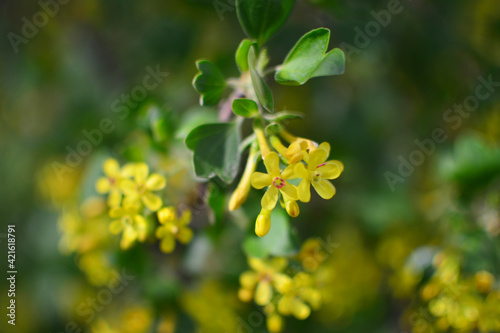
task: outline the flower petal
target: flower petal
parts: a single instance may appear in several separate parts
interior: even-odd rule
[[[256,273],[252,271],[246,271],[240,275],[239,280],[242,287],[246,289],[253,289],[258,282],[259,280],[259,275]]]
[[[148,190],[153,191],[157,191],[163,189],[166,185],[166,181],[165,177],[159,174],[155,173],[150,175],[146,181],[145,186]]]
[[[285,180],[285,185],[282,187],[280,189],[281,192],[289,198],[287,199],[293,200],[295,201],[299,199],[298,196],[297,192],[297,188],[286,181]]]
[[[322,175],[320,176],[324,179],[335,179],[339,177],[342,171],[338,164],[330,163],[325,163],[325,164],[317,168],[317,171]]]
[[[144,217],[138,214],[137,214],[133,217],[135,224],[135,228],[137,232],[139,241],[143,242],[146,238],[147,234],[147,223]]]
[[[149,173],[149,168],[147,164],[143,163],[138,163],[135,168],[134,173],[134,179],[136,183],[140,185],[144,184],[146,180]]]
[[[141,197],[142,201],[146,207],[150,209],[152,211],[156,211],[161,208],[162,204],[162,202],[161,198],[156,195],[149,192],[145,192]]]
[[[268,174],[263,173],[259,172],[254,172],[252,175],[251,179],[251,183],[254,188],[259,189],[269,186],[272,184],[272,177]]]
[[[268,304],[271,300],[273,292],[272,293],[272,288],[270,282],[266,280],[261,280],[257,285],[255,293],[255,302],[259,305],[264,306]]]
[[[109,226],[109,231],[113,234],[119,234],[123,229],[123,225],[121,221],[122,220],[115,220],[111,222]]]
[[[324,199],[330,199],[334,196],[336,191],[335,188],[332,183],[327,180],[323,179],[322,179],[318,182],[313,182],[312,184],[317,193]]]
[[[296,177],[305,179],[309,179],[310,176],[309,171],[308,171],[303,163],[297,163],[294,168],[294,172]]]
[[[119,176],[120,172],[120,167],[118,161],[114,159],[110,158],[109,158],[104,162],[103,167],[104,173],[109,177],[113,177],[115,178]]]
[[[160,244],[160,248],[162,252],[167,253],[168,253],[172,252],[175,248],[175,240],[173,235],[169,233],[167,234],[165,234]]]
[[[135,163],[127,163],[122,167],[120,175],[125,178],[129,178],[133,177],[135,173],[135,169],[137,166],[137,164]]]
[[[159,222],[163,224],[167,222],[174,221],[176,218],[176,212],[175,207],[171,206],[169,207],[165,207],[158,211],[157,215],[159,220]]]
[[[311,195],[310,194],[310,184],[309,180],[305,179],[303,179],[299,184],[297,192],[299,200],[302,202],[309,202],[310,200]]]
[[[309,155],[308,170],[312,171],[316,169],[319,165],[325,162],[328,157],[328,152],[323,149],[316,149],[316,150],[310,153]]]
[[[311,311],[311,309],[303,302],[296,298],[292,301],[291,307],[292,313],[297,319],[302,320],[306,319],[310,315]]]
[[[185,226],[189,224],[190,224],[192,218],[192,214],[190,210],[186,209],[182,214],[178,221],[178,225],[181,226]]]
[[[193,232],[192,229],[185,227],[181,227],[183,228],[180,228],[178,233],[177,236],[178,239],[181,243],[186,244],[190,242],[193,236]]]
[[[321,143],[317,149],[321,149],[325,151],[326,151],[327,155],[331,154],[330,153],[331,148],[329,143],[328,142],[325,142]]]
[[[279,195],[279,191],[276,187],[272,186],[270,186],[265,193],[261,200],[261,204],[262,208],[270,211],[274,209],[278,200]]]
[[[109,216],[112,218],[119,218],[123,217],[126,213],[125,209],[121,207],[112,207],[109,211]]]
[[[291,164],[281,173],[281,177],[286,180],[291,179],[298,178],[295,174],[295,164]]]
[[[121,192],[117,189],[115,189],[111,191],[108,197],[107,202],[110,207],[115,207],[120,205],[122,196]]]
[[[111,183],[108,178],[102,177],[97,180],[95,188],[98,193],[103,194],[109,192],[111,188]]]
[[[279,162],[279,158],[278,154],[274,152],[271,152],[266,155],[264,159],[264,163],[268,172],[268,174],[272,177],[279,176],[280,172]]]
[[[292,311],[293,297],[284,295],[278,303],[278,312],[284,315],[289,315]]]
[[[126,226],[122,237],[121,243],[120,245],[122,249],[127,249],[133,244],[137,237],[137,233],[135,229],[131,226]]]
[[[124,194],[129,195],[136,194],[137,192],[137,184],[133,181],[129,179],[122,179],[119,184],[119,187],[120,189]]]
[[[327,165],[331,164],[333,165],[337,165],[340,169],[342,173],[344,169],[344,166],[342,162],[337,160],[331,160],[324,163]]]

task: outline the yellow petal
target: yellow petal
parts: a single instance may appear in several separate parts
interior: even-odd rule
[[[303,179],[299,184],[297,191],[299,199],[302,202],[309,202],[310,200],[310,183],[307,179]]]
[[[103,167],[104,173],[109,177],[114,177],[114,178],[118,177],[120,173],[120,169],[118,161],[114,159],[110,158],[104,162]]]
[[[253,291],[248,289],[241,288],[238,292],[238,297],[241,301],[246,302],[250,302],[252,299],[253,295]]]
[[[110,207],[115,207],[120,205],[122,196],[121,192],[117,189],[115,189],[111,191],[108,197],[108,198],[107,202]]]
[[[136,211],[140,209],[141,203],[140,196],[136,193],[132,194],[134,195],[129,195],[124,198],[123,203],[123,208],[124,208],[129,211]]]
[[[153,191],[157,191],[163,189],[166,185],[166,180],[164,176],[155,173],[155,174],[150,175],[146,181],[145,185],[148,190]]]
[[[169,233],[167,234],[165,234],[160,244],[160,248],[162,252],[167,253],[168,253],[172,252],[175,248],[175,240],[173,235]]]
[[[292,200],[296,200],[300,199],[298,197],[297,188],[286,181],[285,180],[285,185],[279,189],[282,193],[282,194],[286,195],[288,199]]]
[[[268,174],[263,173],[259,172],[254,172],[251,178],[251,183],[254,188],[259,189],[269,186],[272,184],[272,177]]]
[[[319,165],[325,162],[328,157],[328,153],[325,150],[321,149],[316,149],[316,150],[309,154],[308,170],[312,171],[316,169]]]
[[[282,331],[283,329],[283,318],[279,315],[275,313],[276,314],[273,314],[267,318],[266,325],[270,333],[278,333]]]
[[[147,233],[147,223],[144,217],[138,214],[133,217],[134,218],[135,226],[137,233],[137,238],[142,242],[146,239]]]
[[[149,173],[149,168],[147,164],[143,163],[138,163],[135,168],[134,173],[134,179],[136,183],[140,185],[144,184],[146,180]]]
[[[257,218],[255,226],[255,232],[257,236],[261,237],[265,236],[269,232],[271,225],[271,223],[270,212],[261,212]]]
[[[124,209],[121,207],[112,207],[109,211],[109,216],[112,218],[120,218],[126,214],[125,209]]]
[[[310,314],[311,313],[311,309],[303,302],[295,298],[292,302],[291,309],[293,314],[297,319],[302,320],[306,319]]]
[[[95,188],[98,193],[103,194],[109,192],[111,188],[111,184],[108,178],[102,177],[97,180]]]
[[[174,221],[176,218],[176,212],[175,207],[171,206],[172,207],[165,207],[158,211],[157,215],[159,220],[162,224],[167,222]]]
[[[255,301],[258,305],[263,306],[267,305],[271,300],[272,296],[272,288],[270,282],[266,280],[261,280],[257,285],[257,287],[255,293]]]
[[[294,172],[296,177],[305,179],[309,179],[310,176],[308,171],[303,163],[297,163],[294,168]]]
[[[276,273],[274,274],[273,275],[273,283],[275,287],[279,292],[283,294],[287,293],[290,289],[292,285],[292,279],[288,276],[284,274],[280,273]]]
[[[120,175],[125,178],[129,178],[133,177],[135,173],[135,169],[137,165],[136,163],[127,163],[122,167]]]
[[[281,178],[285,179],[285,180],[297,178],[297,177],[295,174],[295,164],[291,164],[282,172],[281,177]]]
[[[109,226],[109,229],[112,234],[119,234],[123,229],[123,225],[121,221],[122,220],[115,220],[111,222]]]
[[[193,232],[192,229],[185,227],[181,227],[183,228],[180,228],[178,233],[177,236],[178,239],[181,243],[186,244],[190,242],[193,236]]]
[[[292,217],[297,217],[300,213],[300,209],[296,201],[294,200],[290,200],[292,201],[286,201],[285,206],[287,213]]]
[[[279,162],[279,158],[278,154],[274,152],[269,152],[264,158],[264,163],[268,172],[268,174],[272,177],[279,176],[280,172]]]
[[[122,249],[126,249],[130,247],[133,244],[137,237],[137,233],[135,229],[131,226],[126,226],[122,237],[121,245]]]
[[[342,171],[338,164],[326,163],[324,165],[320,166],[316,169],[320,174],[323,179],[335,179],[339,177]]]
[[[336,191],[334,186],[333,185],[333,184],[326,180],[322,179],[321,180],[317,182],[313,182],[312,184],[317,193],[324,199],[331,199],[334,195]]]
[[[328,165],[330,164],[335,165],[339,168],[342,173],[344,169],[344,166],[342,162],[337,160],[331,160],[329,161],[328,161],[324,164]]]
[[[252,271],[246,271],[240,275],[239,280],[242,287],[246,289],[253,289],[257,283],[259,278],[258,274]]]
[[[289,296],[283,296],[278,303],[278,309],[279,313],[284,314],[282,315],[287,315],[291,314],[292,310],[293,298]]]
[[[265,270],[266,268],[266,266],[263,260],[256,258],[251,257],[249,258],[248,259],[248,263],[251,268],[257,272],[261,272]],[[261,213],[262,215],[262,212]]]
[[[276,272],[280,272],[284,270],[287,266],[288,265],[288,261],[286,258],[280,257],[276,257],[269,261],[269,267],[273,269],[272,270]]]
[[[276,187],[272,186],[270,186],[266,191],[264,195],[261,200],[261,204],[262,208],[270,211],[273,210],[276,205],[277,201],[278,201],[279,191]]]
[[[321,143],[317,149],[321,149],[325,151],[327,153],[327,157],[330,153],[331,148],[329,143],[328,142],[324,142],[322,143]]]
[[[124,194],[129,195],[136,194],[137,192],[137,184],[133,181],[129,179],[122,179],[119,184],[119,187],[120,189]]]
[[[162,204],[162,202],[161,198],[156,195],[149,192],[145,192],[141,197],[142,201],[146,207],[150,209],[152,211],[156,211],[161,208]]]

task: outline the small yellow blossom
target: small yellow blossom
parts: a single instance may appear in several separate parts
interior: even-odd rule
[[[318,309],[321,301],[321,295],[317,289],[313,287],[313,282],[311,276],[305,273],[301,272],[294,276],[293,280],[289,283],[287,287],[282,289],[283,296],[278,303],[278,312],[284,315],[293,315],[298,319],[306,319],[310,314],[311,308]]]
[[[278,153],[270,152],[264,158],[264,163],[268,172],[267,174],[259,172],[255,172],[252,176],[251,183],[254,188],[261,189],[268,186],[267,190],[262,198],[261,202],[262,208],[270,211],[274,209],[278,200],[280,191],[285,196],[292,200],[298,200],[297,189],[295,186],[288,183],[288,179],[294,178],[294,170],[293,165],[289,166],[282,173],[280,170]]]
[[[138,206],[128,205],[124,207],[114,207],[110,209],[109,214],[110,217],[117,220],[112,221],[109,227],[111,233],[116,234],[123,233],[120,245],[121,249],[127,249],[131,247],[136,240],[142,242],[146,239],[147,233],[147,223],[144,217],[139,214]]]
[[[136,204],[141,201],[148,208],[153,211],[156,211],[161,208],[162,204],[161,198],[151,192],[162,190],[166,185],[166,179],[162,175],[154,173],[149,176],[149,167],[144,163],[140,163],[135,166],[133,172],[134,180],[126,179],[121,180],[119,186],[125,195],[125,201],[129,204]]]
[[[96,183],[96,189],[98,193],[103,194],[109,193],[108,198],[108,205],[111,207],[119,206],[121,202],[122,196],[119,186],[120,181],[130,173],[133,166],[132,164],[127,164],[121,171],[119,164],[117,160],[112,158],[108,158],[103,165],[103,169],[105,176],[98,179]]]
[[[307,149],[308,145],[306,141],[302,139],[299,139],[290,144],[285,153],[285,156],[290,164],[295,163],[297,163],[303,160],[305,150]]]
[[[175,248],[175,239],[184,244],[186,244],[190,242],[193,236],[193,231],[188,226],[191,221],[191,213],[189,210],[185,210],[180,218],[178,218],[174,206],[161,209],[157,214],[159,220],[162,225],[156,231],[156,237],[161,240],[160,247],[163,252],[168,253],[172,252]]]
[[[286,268],[288,261],[284,258],[275,258],[267,260],[263,260],[255,258],[249,258],[248,261],[249,265],[252,269],[241,274],[240,279],[241,288],[238,294],[242,301],[250,301],[253,294],[256,304],[263,306],[268,305],[273,296],[273,287],[278,290],[287,288],[287,285],[292,281],[289,277],[281,272]]]
[[[341,162],[334,160],[330,161],[326,161],[330,151],[330,145],[327,143],[322,143],[319,147],[307,155],[304,159],[307,163],[307,167],[302,163],[297,163],[294,168],[296,176],[302,179],[298,187],[298,196],[301,202],[310,202],[310,186],[311,184],[319,195],[324,199],[329,199],[333,197],[336,191],[332,183],[327,180],[338,178],[343,170],[343,166]]]

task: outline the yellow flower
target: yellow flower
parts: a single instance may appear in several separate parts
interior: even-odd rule
[[[193,236],[193,230],[187,227],[191,220],[191,213],[189,210],[185,210],[180,218],[177,217],[175,207],[162,208],[157,214],[159,220],[162,225],[156,231],[156,237],[161,240],[160,247],[163,252],[168,253],[172,252],[175,248],[175,239],[184,244],[189,243]]]
[[[287,288],[282,289],[283,296],[278,303],[278,312],[284,315],[293,315],[298,319],[304,320],[310,315],[311,307],[315,309],[319,308],[321,299],[321,295],[317,289],[313,288],[311,275],[301,272],[294,276],[293,280],[288,284]]]
[[[278,153],[270,152],[264,158],[264,163],[268,173],[255,172],[252,176],[251,183],[254,188],[259,189],[269,186],[261,201],[262,208],[270,211],[274,209],[278,200],[280,193],[292,200],[298,200],[297,191],[296,187],[286,181],[294,177],[294,170],[293,165],[289,166],[282,173],[280,170]]]
[[[306,141],[302,139],[297,139],[297,140],[290,144],[285,153],[285,156],[290,164],[295,163],[297,163],[303,160],[305,150],[307,149],[308,145]]]
[[[294,169],[296,176],[302,179],[298,187],[298,196],[301,202],[310,202],[310,186],[311,184],[320,196],[325,199],[329,199],[333,197],[336,191],[334,186],[327,179],[337,179],[343,170],[343,166],[341,162],[334,160],[330,161],[326,161],[330,151],[330,145],[327,143],[322,143],[317,149],[306,155],[304,160],[308,163],[307,167],[302,163],[296,164]]]
[[[249,258],[248,260],[249,266],[253,269],[240,274],[240,280],[241,288],[238,295],[242,301],[250,301],[254,294],[254,299],[257,304],[263,306],[269,304],[273,295],[273,286],[278,290],[285,289],[291,281],[289,277],[281,272],[286,268],[288,261],[284,258],[275,258],[267,260],[263,260],[255,258]]]
[[[123,232],[120,247],[123,249],[129,249],[137,239],[142,242],[146,239],[147,233],[147,223],[144,217],[138,214],[138,206],[127,205],[123,207],[114,207],[110,209],[109,216],[117,220],[112,221],[109,228],[111,233],[116,234]]]
[[[120,181],[125,177],[130,176],[133,168],[133,164],[126,164],[121,171],[118,161],[109,157],[103,164],[103,170],[106,177],[102,177],[97,180],[96,185],[96,189],[98,193],[103,194],[109,193],[107,204],[111,207],[119,206],[121,202],[122,196],[119,186]]]
[[[158,191],[162,189],[166,186],[166,179],[162,175],[154,173],[149,176],[149,167],[144,163],[140,163],[135,166],[133,172],[134,180],[128,179],[124,179],[119,183],[120,188],[126,196],[124,200],[129,204],[135,205],[141,201],[148,208],[153,211],[160,209],[162,205],[162,201],[160,197],[152,193],[154,191]]]

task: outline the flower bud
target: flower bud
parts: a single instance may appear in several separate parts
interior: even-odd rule
[[[281,316],[277,314],[273,314],[267,318],[267,327],[270,333],[277,333],[282,331],[283,327],[283,320]]]
[[[238,187],[233,193],[230,199],[229,204],[229,211],[233,211],[237,209],[246,201],[250,187],[249,186],[245,188],[242,188]]]
[[[271,220],[270,213],[272,212],[265,210],[263,208],[261,212],[257,218],[255,228],[255,233],[260,237],[266,236],[269,231],[271,226]]]
[[[290,200],[292,201],[287,201],[285,205],[287,213],[292,217],[296,217],[300,214],[300,210],[298,205],[296,201],[294,201]]]
[[[480,271],[475,274],[474,281],[476,290],[480,292],[481,293],[487,293],[491,290],[495,280],[493,275],[490,273],[486,271]]]

